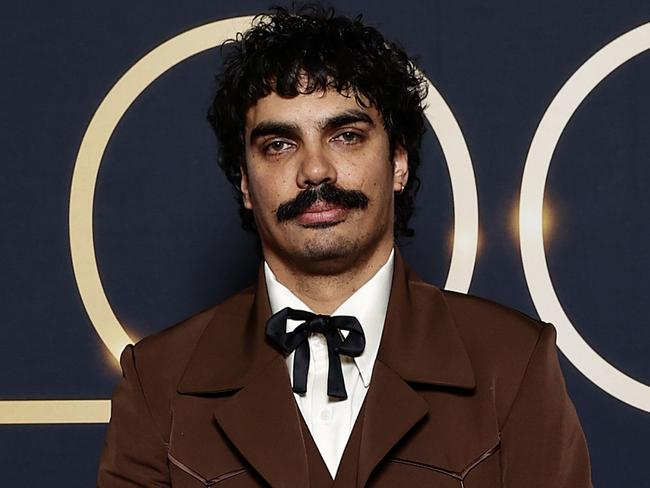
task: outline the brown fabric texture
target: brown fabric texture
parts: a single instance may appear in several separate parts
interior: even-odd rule
[[[124,377],[114,393],[111,418],[98,472],[98,487],[162,487],[197,488],[217,485],[226,488],[366,487],[509,488],[591,488],[588,451],[576,412],[568,396],[557,358],[554,328],[508,308],[483,299],[439,289],[420,280],[397,253],[386,322],[369,390],[345,451],[335,481],[331,479],[293,398],[285,358],[265,341],[264,326],[271,313],[262,270],[256,285],[213,307],[126,348],[120,359]]]

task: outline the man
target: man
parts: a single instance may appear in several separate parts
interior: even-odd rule
[[[97,484],[106,487],[147,486],[314,487],[591,487],[587,446],[557,363],[554,328],[489,301],[441,290],[420,280],[394,248],[394,235],[406,233],[418,182],[419,147],[424,125],[421,103],[427,87],[404,53],[358,19],[335,17],[332,12],[311,8],[296,14],[277,9],[244,34],[226,60],[210,117],[221,145],[220,164],[238,191],[244,223],[258,232],[264,259],[256,285],[207,310],[125,349],[121,359],[124,378],[114,395],[112,414]]]

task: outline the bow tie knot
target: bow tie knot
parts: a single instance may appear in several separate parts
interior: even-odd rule
[[[327,342],[329,366],[328,371],[328,395],[343,399],[347,398],[339,354],[356,357],[362,353],[365,347],[365,337],[360,324],[356,318],[351,316],[337,316],[321,315],[301,310],[295,310],[288,307],[272,315],[266,324],[266,334],[272,344],[286,354],[295,351],[293,367],[293,391],[300,394],[305,393],[306,388],[310,357],[308,338],[312,333],[319,333],[324,335]],[[302,321],[292,332],[286,333],[286,323],[288,319]],[[348,330],[347,338],[342,338],[340,330]]]
[[[317,315],[306,323],[310,332],[317,333],[322,333],[324,334],[328,327],[330,323],[330,317],[326,315]]]

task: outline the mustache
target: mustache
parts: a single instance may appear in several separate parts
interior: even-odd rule
[[[276,215],[278,222],[282,222],[293,219],[302,213],[315,203],[319,201],[335,205],[347,209],[364,209],[368,206],[369,198],[362,192],[358,190],[348,190],[338,187],[331,183],[325,183],[318,186],[300,192],[295,198],[280,205],[276,211]]]

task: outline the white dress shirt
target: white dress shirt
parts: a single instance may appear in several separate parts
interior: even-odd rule
[[[310,359],[307,381],[307,390],[305,394],[294,394],[298,406],[332,478],[334,479],[345,448],[369,386],[382,335],[393,275],[394,249],[385,264],[378,270],[376,274],[343,303],[332,315],[352,315],[358,319],[363,329],[366,343],[363,353],[355,358],[341,355],[341,365],[348,398],[344,400],[328,397],[327,392],[328,360],[326,340],[322,334],[313,334],[309,337]],[[265,277],[272,313],[276,313],[286,307],[314,312],[277,279],[265,261]],[[293,352],[286,359],[289,375],[293,384]],[[287,320],[287,333],[293,330],[302,322],[293,320]],[[343,335],[347,336],[347,331],[342,331]]]

